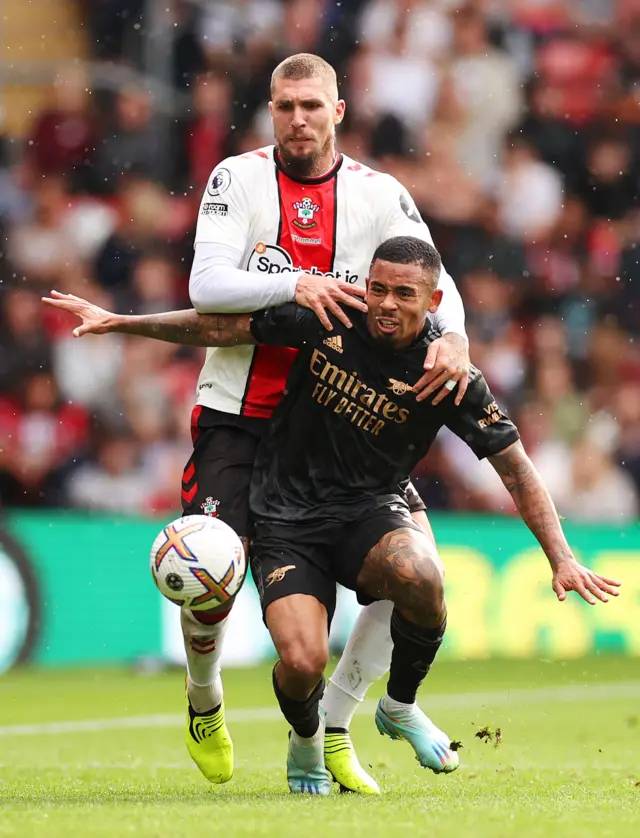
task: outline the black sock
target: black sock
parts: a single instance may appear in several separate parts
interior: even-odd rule
[[[415,702],[417,691],[427,674],[441,644],[446,627],[446,617],[440,627],[430,629],[419,626],[403,617],[398,610],[394,608],[391,620],[391,636],[394,643],[387,689],[389,697],[397,701],[409,704]]]
[[[308,698],[301,701],[296,700],[286,696],[278,685],[274,668],[272,678],[274,691],[284,717],[299,736],[303,738],[311,738],[316,732],[320,723],[319,710],[319,703],[325,688],[325,678],[321,678]]]

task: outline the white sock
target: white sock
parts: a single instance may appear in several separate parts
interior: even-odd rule
[[[410,704],[405,703],[392,699],[386,692],[381,701],[382,706],[385,712],[392,714],[397,713],[409,712],[416,706],[415,702]]]
[[[197,712],[206,712],[221,704],[223,697],[222,681],[220,673],[220,658],[222,653],[223,641],[229,621],[228,617],[213,625],[202,624],[186,609],[181,609],[181,622],[187,662],[188,680],[187,692],[193,709]]]
[[[348,728],[358,706],[362,701],[371,684],[389,671],[393,645],[390,634],[390,620],[393,609],[393,603],[389,601],[378,601],[361,609],[360,613],[351,633],[339,662],[327,685],[321,704],[326,714],[326,728]]]
[[[307,738],[301,737],[292,729],[291,732],[291,741],[296,747],[295,763],[302,769],[306,771],[310,771],[320,762],[324,763],[324,738],[325,726],[321,716],[317,731],[312,737]]]

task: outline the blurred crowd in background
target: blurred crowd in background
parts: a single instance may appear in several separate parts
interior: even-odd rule
[[[338,135],[341,151],[395,176],[410,190],[465,301],[472,359],[484,371],[498,400],[510,411],[562,514],[575,520],[625,522],[637,517],[640,480],[639,232],[640,228],[640,3],[635,0],[269,0],[204,0],[172,3],[171,19],[161,21],[170,34],[162,93],[140,80],[109,91],[96,88],[83,64],[64,66],[56,76],[48,108],[33,115],[29,138],[19,144],[4,136],[0,166],[0,494],[3,506],[60,506],[165,515],[179,511],[180,474],[190,451],[189,420],[202,351],[119,335],[72,339],[70,318],[39,303],[50,288],[80,295],[119,312],[148,313],[188,306],[188,280],[198,203],[210,172],[223,158],[273,141],[267,106],[270,73],[279,60],[298,51],[318,52],[336,67],[348,116]],[[429,508],[514,513],[512,501],[486,462],[479,463],[462,442],[445,432],[413,477]],[[95,60],[143,71],[148,53],[148,4],[141,0],[85,0],[81,4]]]

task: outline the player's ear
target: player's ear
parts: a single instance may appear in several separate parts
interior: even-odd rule
[[[368,275],[365,279],[365,284],[366,290],[368,293],[369,289],[370,282],[370,278]]]
[[[442,300],[443,291],[440,289],[435,289],[431,297],[431,303],[428,309],[430,313],[435,313],[437,310]]]
[[[273,101],[270,100],[268,103],[268,106],[270,114],[272,114],[273,110]]]
[[[346,107],[345,100],[339,99],[336,104],[334,115],[334,124],[337,125],[343,121]]]

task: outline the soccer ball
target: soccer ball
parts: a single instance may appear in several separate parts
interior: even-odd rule
[[[172,602],[195,611],[211,609],[229,603],[241,588],[246,574],[247,567],[242,543],[233,529],[217,518],[200,515],[190,515],[178,519],[164,527],[155,540],[151,549],[150,562],[152,576],[160,593]]]

